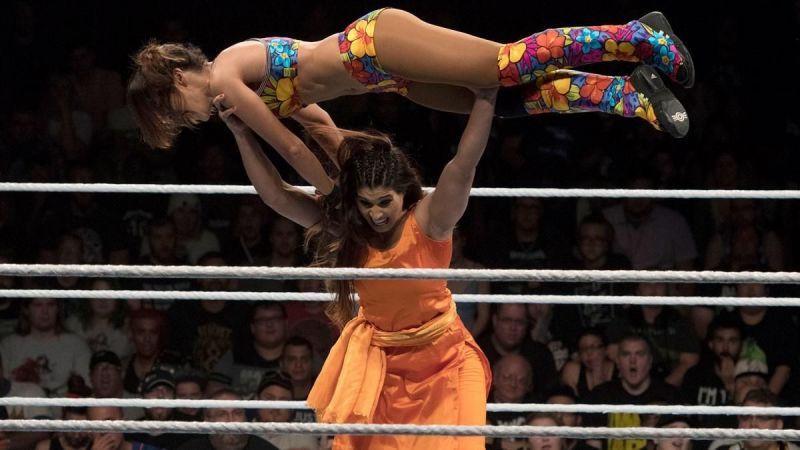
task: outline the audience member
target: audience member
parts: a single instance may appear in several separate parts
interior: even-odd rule
[[[266,401],[288,401],[293,399],[294,386],[291,379],[280,373],[268,373],[261,381],[256,391],[256,399]],[[311,435],[282,433],[265,433],[258,436],[281,450],[317,450],[319,446],[319,438]],[[294,422],[298,420],[294,417],[299,410],[281,409],[262,408],[257,411],[257,420],[261,422]]]
[[[72,376],[80,377],[84,383],[89,379],[88,375],[89,361],[91,354],[89,348],[79,336],[64,331],[60,301],[52,298],[33,298],[25,301],[17,333],[7,337],[0,342],[0,354],[10,379],[17,381],[26,381],[35,383],[42,387],[49,396],[61,397],[67,392],[68,382]]]
[[[212,433],[189,441],[180,446],[176,450],[278,450],[278,448],[263,439],[245,434],[221,433]],[[209,408],[205,410],[204,417],[206,422],[244,422],[246,418],[245,410],[241,408]],[[221,389],[210,398],[216,400],[241,400],[242,396],[236,392],[228,389]]]

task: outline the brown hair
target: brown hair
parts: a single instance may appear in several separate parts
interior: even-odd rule
[[[192,128],[196,123],[175,111],[171,101],[176,98],[177,90],[174,83],[174,69],[200,71],[208,62],[208,58],[199,48],[191,44],[165,43],[161,44],[153,40],[141,48],[132,58],[135,67],[127,88],[127,100],[145,142],[152,147],[167,148],[172,145],[181,128]]]
[[[362,132],[339,130],[343,137],[337,153],[341,170],[338,178],[341,200],[339,204],[323,207],[324,214],[321,222],[306,232],[306,245],[314,247],[314,266],[337,267],[358,267],[363,265],[366,255],[367,237],[373,235],[373,230],[363,219],[357,205],[358,190],[363,187],[386,187],[404,195],[403,209],[407,209],[423,197],[419,174],[402,151],[394,146],[389,136],[378,132]],[[355,313],[354,289],[353,280],[338,280],[331,283],[336,300],[327,307],[327,315],[341,328]]]

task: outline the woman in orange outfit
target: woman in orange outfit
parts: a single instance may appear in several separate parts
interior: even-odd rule
[[[486,399],[492,376],[486,358],[460,320],[445,280],[345,280],[336,282],[336,300],[329,313],[343,328],[339,340],[335,343],[307,399],[320,421],[330,423],[373,423],[465,425],[485,425]],[[455,156],[445,167],[433,192],[424,195],[419,177],[402,152],[384,135],[346,132],[338,150],[341,202],[323,209],[317,199],[282,181],[277,171],[262,152],[253,132],[235,116],[235,107],[222,111],[220,115],[234,133],[247,174],[264,202],[284,216],[313,231],[308,235],[316,245],[317,262],[336,267],[412,268],[448,268],[451,256],[453,229],[465,211],[477,164],[484,151],[491,127],[497,89],[476,90],[476,99]],[[333,449],[484,449],[483,437],[419,436],[375,436],[336,436]],[[360,307],[354,318],[353,291],[360,295]],[[221,110],[223,96],[214,100]]]

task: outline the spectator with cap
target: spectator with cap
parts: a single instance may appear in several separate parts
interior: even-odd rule
[[[124,391],[122,381],[122,364],[120,359],[117,354],[109,350],[101,350],[94,353],[91,358],[89,365],[90,379],[93,391],[92,393],[94,398],[120,398],[124,396]]]
[[[657,450],[692,450],[694,442],[686,438],[661,438],[648,443],[648,447]],[[667,414],[659,416],[656,426],[658,428],[692,428],[692,420],[687,416]]]
[[[187,370],[176,374],[175,379],[175,399],[198,400],[203,398],[207,382],[207,378],[202,372],[195,370]],[[183,421],[202,421],[202,413],[200,409],[196,408],[176,408],[173,414],[173,419]]]
[[[265,376],[260,382],[256,392],[256,399],[267,401],[288,401],[293,399],[294,386],[291,379],[282,373],[272,373]],[[277,434],[263,433],[258,436],[281,450],[317,450],[319,446],[319,438],[310,435],[298,434]],[[264,422],[294,422],[298,410],[262,408],[257,411],[257,421]]]
[[[101,350],[92,354],[89,365],[89,374],[92,390],[92,397],[97,398],[135,398],[139,396],[126,393],[123,386],[122,373],[122,364],[120,359],[117,354],[109,350]],[[125,418],[131,420],[140,417],[143,413],[141,408],[125,408]]]
[[[175,399],[175,381],[172,373],[163,369],[154,369],[145,375],[141,385],[141,396],[146,399],[162,399],[171,400]],[[142,433],[126,433],[125,437],[129,440],[140,442],[169,450],[179,446],[192,437],[178,433],[158,432]],[[144,416],[139,420],[150,421],[167,421],[172,420],[173,412],[172,408],[156,407],[144,408]]]
[[[203,222],[202,210],[200,197],[195,194],[179,194],[170,195],[167,213],[175,226],[179,254],[184,255],[190,264],[194,265],[203,254],[213,251],[220,252],[220,245],[218,237],[206,227]]]
[[[193,439],[180,446],[176,450],[279,450],[278,448],[264,440],[247,434],[215,433]],[[246,414],[244,408],[207,408],[204,413],[205,422],[246,422]],[[221,389],[210,398],[214,400],[242,400],[241,394],[229,389]]]

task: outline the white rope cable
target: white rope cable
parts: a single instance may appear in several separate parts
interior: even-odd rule
[[[671,297],[653,296],[570,295],[540,295],[492,294],[453,294],[454,300],[459,303],[515,303],[538,304],[583,304],[638,305],[668,304],[673,306],[684,305],[736,306],[800,306],[800,298],[788,297],[726,297],[680,296]],[[263,292],[241,291],[190,291],[106,290],[32,289],[0,289],[0,298],[48,298],[81,299],[170,300],[276,301],[331,301],[333,297],[329,293],[307,292]]]
[[[693,415],[755,415],[800,416],[800,407],[715,406],[695,405],[643,405],[621,404],[570,404],[510,403],[488,403],[487,412],[534,412],[602,414],[615,413],[648,414]],[[310,410],[305,401],[228,400],[149,399],[137,398],[53,398],[31,397],[2,397],[0,401],[0,406],[69,407],[106,406],[148,408],[158,407],[165,408],[225,408]]]
[[[689,189],[663,190],[631,189],[595,189],[573,188],[568,189],[550,188],[472,188],[470,195],[474,197],[530,197],[553,198],[671,198],[694,199],[726,199],[741,198],[764,199],[800,199],[800,190],[733,190]],[[254,187],[247,185],[189,185],[167,184],[129,184],[107,183],[21,183],[3,182],[0,186],[0,191],[15,192],[73,192],[163,194],[182,193],[205,194],[256,194]],[[297,186],[304,191],[312,194],[315,188],[308,186]],[[433,187],[425,187],[425,191],[430,191]]]
[[[646,439],[677,438],[700,439],[706,440],[725,439],[795,440],[800,438],[800,430],[733,429],[711,428],[611,428],[603,427],[505,426],[425,425],[386,424],[340,424],[253,422],[213,422],[101,420],[97,421],[81,420],[6,420],[0,421],[0,431],[48,431],[133,432],[210,433],[235,433],[246,434],[279,433],[326,435],[335,434],[366,435],[384,434],[403,435],[439,435],[505,437],[556,436],[587,439],[604,438],[629,439],[633,438]]]
[[[110,276],[128,278],[150,277],[165,278],[258,278],[281,279],[325,279],[329,280],[356,279],[437,279],[484,281],[596,282],[670,282],[681,283],[688,282],[711,283],[725,282],[732,283],[800,283],[800,272],[747,272],[691,271],[595,270],[517,269],[411,269],[286,267],[202,266],[104,265],[52,264],[0,264],[0,275],[13,276],[76,276],[97,277]]]

